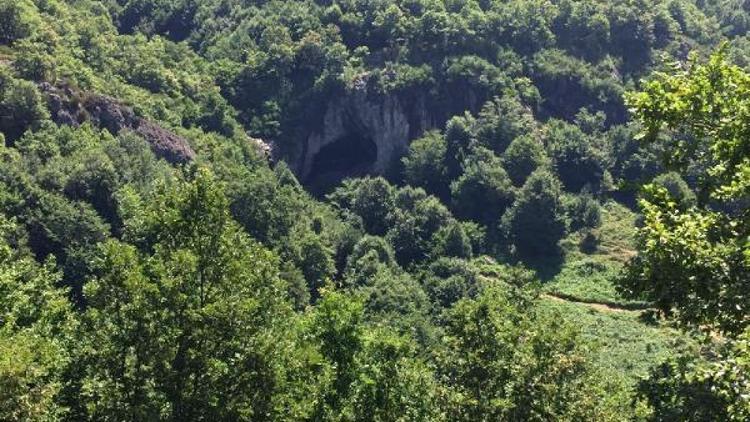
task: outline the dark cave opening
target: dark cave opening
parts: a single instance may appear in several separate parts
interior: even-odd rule
[[[377,158],[377,147],[372,139],[359,133],[355,132],[340,138],[334,142],[323,147],[315,156],[309,173],[306,179],[306,184],[309,190],[317,195],[325,194],[340,183],[344,178],[367,175]]]

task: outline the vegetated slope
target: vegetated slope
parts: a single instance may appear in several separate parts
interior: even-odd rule
[[[619,1],[495,1],[475,2],[411,1],[357,2],[276,1],[248,3],[225,1],[119,1],[111,10],[121,32],[159,34],[175,40],[184,40],[202,56],[218,64],[215,73],[223,95],[240,112],[239,117],[252,134],[275,144],[277,151],[305,181],[315,181],[310,165],[318,154],[326,154],[321,148],[353,137],[374,139],[379,154],[370,161],[370,170],[383,173],[414,137],[431,128],[441,129],[451,116],[483,110],[502,119],[514,119],[525,110],[540,119],[557,118],[572,122],[581,108],[604,113],[607,125],[623,124],[628,118],[621,94],[662,60],[663,56],[684,60],[690,51],[714,48],[724,35],[735,38],[740,57],[744,48],[745,26],[729,4],[682,1],[633,2]],[[509,108],[493,109],[486,103],[496,97],[504,98]],[[510,133],[493,140],[499,153],[514,135]],[[358,166],[351,165],[349,174],[358,175]],[[377,115],[386,115],[390,118],[380,122]]]
[[[659,54],[683,60],[689,50],[707,51],[727,36],[740,64],[747,33],[731,4],[680,2],[376,2],[112,1],[0,0],[0,419],[127,420],[507,420],[617,420],[660,415],[663,409],[641,399],[634,409],[633,383],[649,366],[675,353],[668,326],[648,327],[633,315],[594,314],[578,305],[552,303],[540,294],[547,287],[584,299],[631,303],[612,289],[612,275],[632,253],[629,238],[635,216],[610,197],[632,207],[635,185],[652,180],[685,207],[696,201],[694,173],[665,173],[662,142],[643,147],[634,139],[640,126],[628,122],[621,93],[658,64]],[[318,188],[314,199],[302,185]],[[279,161],[269,166],[268,151]],[[372,176],[338,180],[351,174]]]

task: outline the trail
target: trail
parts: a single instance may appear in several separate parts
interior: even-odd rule
[[[587,307],[603,313],[639,313],[650,308],[637,305],[629,306],[621,306],[610,304],[595,302],[583,301],[572,298],[568,296],[552,293],[545,293],[540,296],[553,301],[571,303]]]

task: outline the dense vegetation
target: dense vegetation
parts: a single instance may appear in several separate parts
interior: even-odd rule
[[[750,420],[750,144],[750,14],[743,3],[727,0],[618,1],[581,0],[351,1],[132,0],[0,0],[0,420],[520,420]],[[386,171],[312,187],[301,181],[295,161],[305,146],[300,135],[322,125],[327,103],[363,92],[371,102],[396,101],[430,121]]]

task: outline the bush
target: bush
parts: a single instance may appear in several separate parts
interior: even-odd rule
[[[601,215],[601,204],[589,194],[583,194],[569,198],[565,205],[571,232],[583,229],[590,229],[600,227],[602,218]]]
[[[547,159],[543,144],[532,135],[522,135],[513,140],[502,156],[503,165],[512,181],[515,186],[522,186],[527,177],[534,171],[545,164]]]
[[[695,205],[696,200],[696,196],[682,177],[676,172],[669,172],[658,176],[652,181],[652,185],[661,187],[667,190],[669,194],[681,207],[688,208],[693,205]]]
[[[502,219],[502,227],[507,235],[509,241],[515,246],[517,254],[522,258],[536,258],[559,253],[558,242],[566,233],[566,226],[564,216],[564,212],[560,198],[561,194],[561,185],[558,179],[546,169],[540,169],[533,173],[528,179],[518,194],[515,202]]]
[[[0,0],[0,44],[11,44],[15,41],[30,36],[32,28],[29,16],[28,3],[24,1],[14,0]]]

